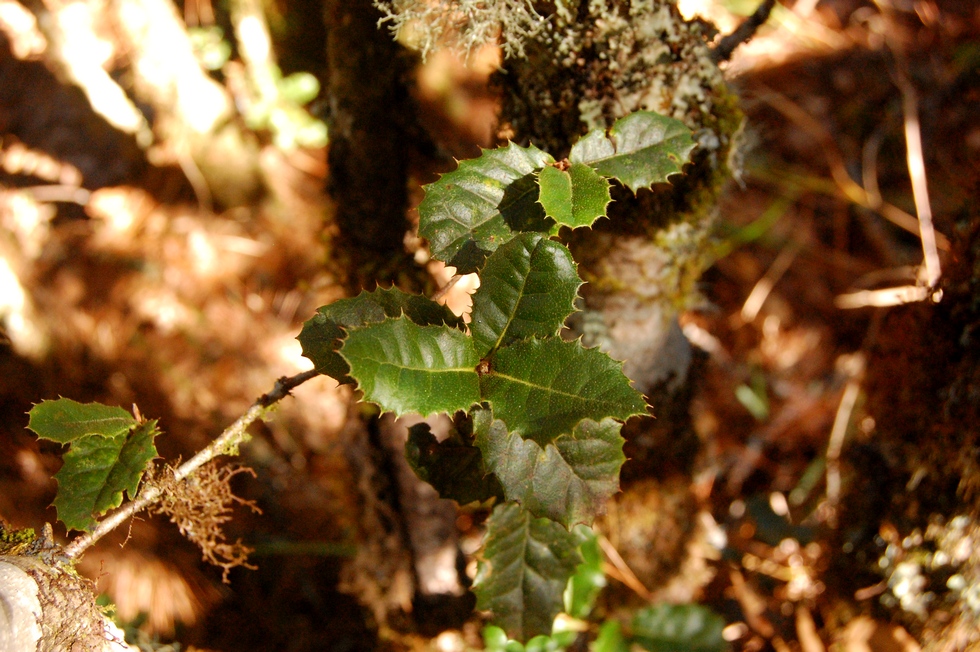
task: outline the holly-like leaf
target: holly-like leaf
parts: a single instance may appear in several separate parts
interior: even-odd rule
[[[480,275],[481,285],[474,295],[471,328],[477,352],[482,358],[502,346],[534,336],[545,337],[557,335],[564,321],[574,310],[574,300],[582,283],[570,253],[565,246],[534,233],[519,235],[490,255]]]
[[[546,215],[559,225],[564,225],[573,228],[591,226],[598,218],[606,216],[606,208],[611,200],[608,181],[591,167],[583,163],[572,163],[564,170],[551,166],[546,166],[539,174],[540,196],[539,200],[545,210]]]
[[[478,376],[475,369],[479,360],[469,336],[449,326],[419,326],[404,316],[355,329],[348,334],[339,352],[350,366],[350,374],[357,382],[366,400],[376,403],[385,411],[391,411],[396,414],[417,413],[424,416],[432,413],[465,410],[480,400]]]
[[[568,435],[560,437],[553,443],[542,445],[508,430],[507,425],[499,419],[493,420],[490,410],[473,410],[475,442],[482,452],[487,469],[493,472],[500,481],[507,499],[519,502],[534,516],[546,517],[569,527],[578,523],[590,524],[602,510],[607,499],[619,490],[619,471],[625,459],[619,423],[609,418],[599,423],[589,420],[580,421]]]
[[[485,546],[474,584],[478,609],[492,611],[492,623],[502,628],[512,637],[527,640],[538,635],[550,635],[555,617],[562,609],[562,595],[569,578],[581,560],[574,535],[550,519],[536,519],[514,502],[497,505],[488,521]]]
[[[503,491],[496,477],[485,469],[480,450],[456,437],[451,437],[439,443],[427,424],[421,423],[410,427],[405,453],[409,464],[420,478],[434,487],[442,498],[452,499],[462,506],[473,502],[483,502],[494,497],[503,499]]]
[[[722,634],[725,624],[724,619],[706,607],[696,604],[660,604],[645,608],[635,614],[632,624],[634,641],[650,652],[672,652],[678,650],[693,652],[721,652],[728,648]]]
[[[63,459],[64,464],[55,477],[58,483],[58,492],[54,503],[60,520],[70,529],[89,531],[96,526],[95,517],[121,504],[124,490],[130,498],[134,498],[146,466],[157,454],[153,441],[158,432],[155,421],[146,421],[134,426],[129,433],[113,436],[94,434],[75,439]]]
[[[591,131],[573,146],[569,158],[570,162],[587,164],[602,176],[616,178],[633,191],[649,187],[655,183],[664,183],[670,175],[680,173],[695,145],[690,130],[680,121],[650,111],[642,111],[632,113],[616,121],[609,131],[608,138],[599,130]]]
[[[97,435],[109,438],[125,435],[138,422],[131,414],[122,408],[95,403],[82,404],[70,399],[63,398],[55,400],[45,400],[33,407],[30,412],[28,427],[41,438],[64,444],[70,443],[82,437]]]
[[[631,387],[622,370],[622,363],[614,360],[600,350],[583,348],[578,341],[566,343],[557,337],[541,340],[531,339],[503,347],[490,359],[490,371],[480,376],[481,396],[491,404],[495,417],[503,420],[510,431],[543,446],[572,431],[573,427],[585,418],[599,422],[608,417],[624,420],[645,412],[646,405],[641,394]]]
[[[523,147],[511,143],[505,147],[484,151],[479,158],[462,161],[454,172],[445,174],[436,182],[425,187],[425,196],[419,207],[419,234],[428,240],[433,257],[455,267],[460,274],[475,272],[482,266],[486,256],[511,239],[516,231],[548,231],[555,225],[546,216],[538,200],[539,188],[534,173],[553,160],[551,156],[533,146]]]
[[[298,337],[303,349],[303,355],[313,362],[317,371],[335,378],[341,384],[353,383],[347,363],[337,352],[349,330],[403,315],[420,326],[446,324],[465,331],[465,325],[461,318],[455,316],[448,308],[420,295],[410,295],[394,287],[389,289],[379,288],[371,292],[363,292],[356,297],[341,299],[318,309],[316,315],[305,322]]]

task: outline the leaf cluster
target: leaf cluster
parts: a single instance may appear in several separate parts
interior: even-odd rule
[[[135,496],[148,463],[158,455],[153,440],[159,433],[156,421],[135,417],[123,409],[95,403],[84,404],[68,399],[44,400],[31,410],[28,427],[41,438],[70,446],[61,469],[55,476],[59,486],[54,504],[59,518],[68,528],[88,532],[96,526],[96,518],[121,505],[124,490],[132,500]]]
[[[549,633],[567,585],[582,557],[572,526],[592,523],[607,498],[618,491],[622,452],[621,422],[646,411],[646,403],[622,372],[622,364],[600,351],[558,336],[567,318],[572,314],[582,281],[569,249],[554,239],[562,228],[589,227],[606,214],[612,179],[636,192],[681,171],[695,144],[684,124],[651,112],[636,112],[616,122],[607,134],[596,129],[581,139],[563,162],[534,147],[512,144],[484,152],[428,186],[419,208],[419,233],[428,240],[433,256],[464,273],[480,273],[468,326],[439,303],[395,289],[379,289],[321,307],[297,337],[316,370],[344,384],[355,384],[365,399],[394,414],[457,414],[455,430],[440,443],[423,423],[411,430],[406,452],[413,469],[444,496],[460,503],[499,501],[490,518],[475,589],[479,608],[489,610],[509,634],[526,638]]]
[[[357,387],[364,399],[396,414],[454,414],[454,428],[441,442],[424,422],[411,428],[405,454],[415,472],[449,500],[495,506],[489,518],[475,585],[478,608],[490,611],[499,629],[487,629],[487,648],[510,651],[566,649],[574,640],[574,632],[551,632],[559,611],[579,619],[587,618],[605,581],[597,539],[588,526],[619,487],[619,471],[624,461],[621,423],[646,411],[646,403],[622,372],[622,362],[559,335],[572,312],[582,283],[570,250],[555,239],[560,229],[589,227],[606,214],[613,180],[636,192],[680,172],[695,145],[683,123],[649,112],[637,112],[617,121],[608,132],[592,131],[574,145],[567,160],[559,161],[533,146],[506,145],[466,161],[428,187],[419,209],[421,235],[428,239],[433,256],[464,273],[479,273],[481,279],[468,324],[437,302],[393,288],[370,291],[319,308],[297,337],[316,371]],[[32,408],[28,427],[41,438],[70,446],[58,475],[57,513],[68,528],[92,532],[100,516],[121,504],[124,492],[134,499],[150,461],[156,457],[157,424],[119,408],[60,399],[41,403]],[[203,549],[205,557],[226,569],[245,562],[245,547],[225,542],[220,527],[235,499],[227,485],[234,473],[208,466],[185,487],[152,476],[148,479],[165,497],[154,509],[167,514]],[[631,642],[654,652],[661,649],[713,649],[718,622],[699,612],[646,611],[638,613]],[[617,629],[602,626],[596,649],[625,649],[628,643]]]

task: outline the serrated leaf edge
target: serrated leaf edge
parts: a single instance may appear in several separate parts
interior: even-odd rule
[[[352,328],[351,331],[357,331],[376,326],[392,321],[396,321],[403,318],[419,328],[439,328],[439,326],[431,324],[424,326],[417,324],[405,315],[403,310],[401,315],[394,317],[389,317],[379,322],[372,322],[356,328]],[[362,386],[361,381],[348,373],[350,377],[354,382],[356,391],[362,392],[362,401],[369,403],[378,407],[380,411],[380,415],[391,413],[397,417],[403,415],[394,410],[387,410],[377,402],[367,398],[367,394]],[[441,370],[439,371],[460,371],[471,370],[476,373],[476,367],[471,369],[463,367]],[[336,351],[350,367],[350,362],[342,353],[343,344],[346,340],[346,337],[342,342],[341,348]],[[470,409],[475,405],[479,404],[479,400],[464,409]],[[453,330],[459,330],[447,324],[442,325],[447,326]],[[469,334],[464,333],[466,337],[470,338]],[[412,412],[406,412],[403,414],[409,414]],[[424,417],[429,415],[420,415]]]

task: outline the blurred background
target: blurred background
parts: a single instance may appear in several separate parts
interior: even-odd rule
[[[977,196],[980,174],[980,9],[973,0],[789,0],[776,3],[767,22],[720,67],[745,114],[714,224],[709,266],[678,313],[686,371],[669,404],[652,403],[659,425],[629,429],[623,489],[599,525],[607,586],[599,600],[598,618],[622,618],[648,602],[699,602],[725,617],[725,641],[744,650],[955,650],[980,645],[980,527],[977,523],[980,417],[980,247]],[[403,27],[396,42],[367,0],[0,0],[0,517],[16,528],[57,522],[52,506],[62,449],[25,430],[31,404],[59,396],[123,406],[160,420],[159,454],[168,461],[186,459],[221,432],[278,378],[309,369],[295,336],[318,307],[381,282],[431,294],[449,283],[455,271],[432,260],[412,229],[422,185],[514,133],[500,123],[502,49],[492,41],[462,53],[437,46],[421,58],[418,35]],[[235,568],[227,582],[163,517],[141,516],[91,549],[80,563],[135,644],[146,650],[462,650],[481,646],[482,621],[465,590],[487,510],[443,503],[404,473],[404,428],[358,405],[350,389],[320,376],[296,389],[269,420],[255,426],[239,461],[256,472],[235,476],[233,488],[262,512],[240,508],[225,526],[226,538],[251,546],[254,569]],[[942,270],[939,292],[915,293],[923,252],[913,183],[924,170]],[[758,8],[746,0],[678,0],[679,12],[729,34]],[[441,299],[462,313],[478,280],[464,276]],[[908,155],[908,133],[920,133],[924,156]],[[575,644],[587,650],[594,627]]]

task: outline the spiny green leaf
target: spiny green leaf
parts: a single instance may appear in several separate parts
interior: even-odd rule
[[[672,652],[680,650],[687,652],[721,652],[728,647],[722,635],[725,624],[724,619],[706,607],[696,604],[672,605],[667,603],[648,607],[636,613],[632,623],[634,641],[650,652]]]
[[[410,427],[405,453],[409,464],[420,478],[434,487],[442,498],[451,499],[462,505],[474,502],[483,502],[493,497],[503,498],[503,491],[496,477],[485,469],[480,450],[456,437],[451,436],[440,443],[431,432],[428,424],[422,423]]]
[[[670,175],[680,173],[695,145],[690,130],[681,122],[653,112],[643,111],[632,113],[616,121],[610,130],[608,139],[599,129],[591,131],[573,146],[569,158],[572,163],[585,163],[601,175],[616,178],[635,192],[656,183],[664,183]]]
[[[40,438],[66,444],[88,435],[99,435],[110,438],[126,434],[137,422],[131,414],[122,408],[95,403],[82,404],[70,399],[61,398],[56,400],[45,400],[31,408],[28,428],[35,432]]]
[[[606,419],[599,423],[589,420],[578,422],[571,433],[543,446],[508,430],[503,420],[493,420],[489,410],[473,410],[476,444],[482,452],[485,464],[499,479],[507,499],[519,502],[535,516],[546,517],[569,527],[577,523],[591,524],[597,514],[601,513],[606,500],[619,490],[619,470],[625,460],[622,450],[623,440],[620,434],[621,425],[612,419]]]
[[[528,233],[519,235],[490,255],[480,275],[481,285],[474,295],[471,328],[477,352],[482,358],[502,346],[534,336],[544,337],[557,335],[566,317],[574,311],[574,300],[582,283],[571,255],[567,248],[538,234]]]
[[[573,228],[591,226],[598,218],[606,215],[606,208],[611,200],[608,181],[597,173],[592,167],[583,163],[571,163],[566,171],[552,166],[547,166],[539,172],[540,201],[548,217],[552,218],[559,226],[564,225]]]
[[[349,333],[339,352],[350,366],[350,375],[356,379],[365,399],[399,415],[407,413],[426,415],[437,412],[453,412],[466,409],[480,400],[478,377],[475,368],[479,360],[469,336],[449,326],[419,326],[407,318],[402,317],[364,326]]]
[[[363,292],[356,297],[341,299],[318,309],[317,314],[305,322],[298,337],[303,349],[303,355],[313,362],[317,371],[334,378],[342,384],[353,383],[347,363],[337,352],[349,330],[399,316],[403,314],[419,326],[447,324],[465,331],[465,326],[461,318],[455,316],[448,308],[420,295],[410,295],[394,287],[389,289],[379,288],[370,292]]]
[[[503,420],[511,431],[542,446],[572,432],[573,427],[585,418],[600,421],[608,417],[624,420],[646,411],[646,405],[641,394],[632,388],[622,372],[622,364],[597,349],[586,349],[578,342],[565,342],[557,337],[542,340],[530,339],[501,348],[491,359],[491,370],[480,377],[482,398],[491,404],[495,417]]]
[[[524,148],[511,143],[505,147],[484,151],[479,158],[462,161],[455,171],[445,174],[436,182],[425,187],[425,196],[419,207],[419,234],[428,240],[434,257],[456,267],[459,273],[474,273],[481,267],[487,255],[512,238],[516,231],[549,231],[555,224],[546,217],[538,199],[538,185],[533,173],[554,160],[550,155],[532,146]]]
[[[58,492],[54,503],[60,520],[70,529],[89,531],[96,526],[95,517],[121,504],[124,490],[130,498],[134,498],[146,466],[157,454],[153,441],[158,432],[155,421],[147,421],[134,426],[128,434],[114,436],[90,435],[75,439],[63,459],[64,464],[55,477],[58,482]]]
[[[488,521],[485,546],[474,584],[478,608],[492,611],[492,623],[503,628],[511,637],[526,640],[538,635],[551,634],[554,618],[562,610],[562,595],[568,580],[581,560],[574,535],[550,519],[535,519],[514,502],[497,505]]]

